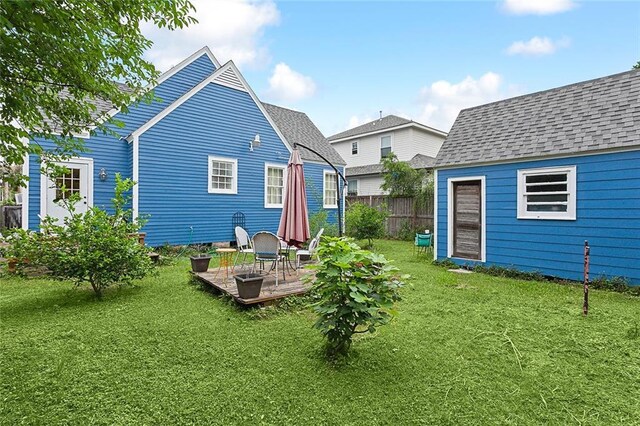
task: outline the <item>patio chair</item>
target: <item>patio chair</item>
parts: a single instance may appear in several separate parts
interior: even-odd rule
[[[319,243],[319,239],[316,238],[312,239],[307,250],[298,250],[296,253],[296,270],[297,272],[300,268],[301,258],[303,256],[307,256],[311,259],[315,254],[315,252]],[[318,234],[321,235],[321,232]]]
[[[428,233],[423,234],[417,233],[415,234],[414,249],[414,253],[417,247],[419,254],[422,250],[426,254],[428,248],[430,248],[432,244],[432,234]]]
[[[272,262],[272,266],[271,270],[275,268],[276,288],[278,285],[278,265],[280,261],[284,260],[284,256],[280,255],[280,240],[276,235],[270,232],[262,231],[255,234],[253,238],[254,261],[252,271],[255,272],[256,264],[258,261],[263,262]],[[285,269],[283,264],[282,272],[283,274],[283,282],[285,279]]]
[[[245,229],[240,226],[235,226],[235,234],[237,246],[237,253],[234,262],[234,269],[237,264],[237,262],[241,254],[243,254],[243,259],[241,264],[245,265],[246,258],[248,254],[253,254],[254,252],[251,241],[249,235]]]
[[[323,236],[324,228],[321,228],[318,232],[316,236],[315,235],[315,240],[316,238],[318,244],[319,244],[322,234]]]

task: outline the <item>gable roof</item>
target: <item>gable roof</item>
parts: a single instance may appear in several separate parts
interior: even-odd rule
[[[329,144],[324,136],[311,120],[305,113],[266,103],[262,103],[269,114],[277,126],[291,144],[297,143],[301,143],[308,146],[322,155],[328,160],[335,165],[343,165],[347,164],[334,148]],[[300,154],[304,160],[320,162],[325,162],[319,156],[300,146]]]
[[[383,165],[380,163],[367,165],[351,167],[347,167],[345,173],[347,177],[381,174],[383,171]],[[430,169],[434,167],[436,159],[422,154],[416,154],[412,159],[407,162],[412,169]]]
[[[328,137],[327,140],[331,142],[348,139],[365,135],[378,133],[400,127],[404,127],[415,126],[424,130],[445,136],[446,136],[446,133],[414,121],[393,115],[388,115],[381,118],[364,124]]]
[[[450,166],[548,156],[552,156],[629,147],[640,146],[640,69],[622,73],[492,103],[463,110],[459,114],[437,157],[436,167]]]

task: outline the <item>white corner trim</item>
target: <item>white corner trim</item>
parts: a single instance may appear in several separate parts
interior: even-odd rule
[[[213,155],[208,155],[208,164],[207,187],[208,193],[213,194],[238,194],[238,160],[234,158],[224,157]],[[212,161],[228,162],[233,164],[232,171],[232,189],[224,189],[212,188],[211,184],[212,166]]]
[[[433,212],[434,217],[433,242],[433,260],[437,260],[437,253],[438,243],[437,245],[438,237],[438,178],[438,172],[436,169],[434,172],[434,214]]]
[[[479,180],[481,183],[481,257],[480,262],[486,262],[486,182],[486,178],[483,174],[482,176],[464,176],[453,178],[448,178],[447,183],[447,258],[453,258],[453,183],[456,182],[475,181]],[[471,259],[457,258],[463,260],[478,261],[478,259]]]
[[[265,162],[264,167],[264,208],[283,208],[284,198],[286,190],[287,182],[287,165],[275,163]],[[268,180],[268,168],[277,168],[283,170],[283,203],[277,204],[272,204],[268,203],[268,190],[267,186]]]
[[[139,136],[134,136],[132,144],[132,180],[134,181],[134,185],[132,191],[132,216],[135,221],[139,216]]]
[[[324,169],[326,170],[323,170],[323,183],[322,200],[323,208],[328,209],[336,209],[338,208],[338,204],[325,204],[326,183],[327,181],[326,177],[329,175],[337,176],[336,172],[333,170]],[[339,184],[338,182],[338,186],[336,189],[336,199],[338,199],[339,188]]]
[[[27,180],[24,187],[22,189],[22,197],[21,218],[21,222],[22,229],[29,230],[29,180]],[[29,167],[30,155],[27,153],[24,158],[22,166],[22,175],[29,177]],[[23,137],[22,142],[28,145],[28,139],[24,138]]]

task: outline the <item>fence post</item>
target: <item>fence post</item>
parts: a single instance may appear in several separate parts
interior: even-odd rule
[[[588,304],[589,284],[589,270],[590,252],[590,248],[587,240],[585,240],[584,247],[584,282],[583,286],[584,290],[583,313],[585,316],[588,314],[589,302]]]

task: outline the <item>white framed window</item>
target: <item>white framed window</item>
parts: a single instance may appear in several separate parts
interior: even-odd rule
[[[568,166],[566,167],[558,167],[518,170],[518,184],[517,219],[539,219],[576,220],[576,194],[577,190],[576,181],[576,166]]]
[[[337,208],[337,190],[336,173],[332,171],[324,171],[323,188],[323,208]]]
[[[380,138],[381,155],[381,159],[389,155],[392,151],[392,139],[391,135],[385,135]]]
[[[265,208],[282,208],[283,206],[286,177],[286,166],[278,164],[265,163]]]
[[[229,194],[237,194],[237,159],[234,159],[209,155],[208,158],[208,193]]]
[[[353,155],[357,155],[358,153],[359,145],[359,141],[353,141],[351,144],[351,154]]]
[[[347,182],[347,195],[353,196],[357,196],[358,194],[358,180],[356,179],[348,179]]]

